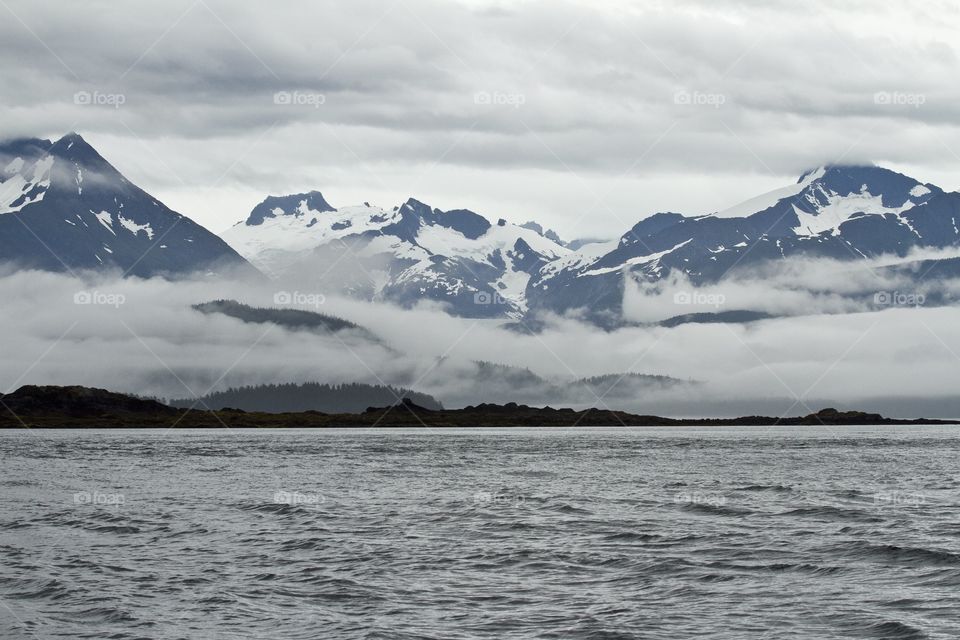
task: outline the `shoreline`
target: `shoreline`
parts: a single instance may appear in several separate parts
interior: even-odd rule
[[[730,418],[673,418],[594,408],[576,410],[568,408],[534,407],[509,403],[504,405],[484,404],[449,410],[424,408],[407,399],[388,407],[371,408],[356,414],[330,414],[313,411],[290,413],[247,412],[237,409],[207,410],[175,408],[155,401],[88,387],[25,386],[12,393],[0,395],[0,429],[135,429],[158,428],[170,429],[359,428],[423,428],[565,428],[584,427],[627,428],[631,427],[794,426],[828,426],[939,425],[960,424],[960,420],[926,419],[891,419],[875,413],[829,409],[799,417],[745,416]]]
[[[157,424],[121,425],[87,424],[26,425],[0,425],[0,432],[31,431],[222,431],[330,431],[334,430],[355,431],[401,431],[410,430],[428,432],[435,430],[454,431],[486,430],[491,431],[536,429],[562,431],[573,430],[669,429],[750,427],[763,428],[788,427],[844,427],[960,426],[960,420],[917,419],[896,421],[836,423],[805,423],[799,424],[738,422],[734,419],[720,423],[706,423],[696,420],[679,424],[585,424],[563,425],[528,424],[481,424],[461,425],[439,424],[418,425],[414,424],[382,424],[378,425],[334,424],[322,425],[296,424],[280,426],[274,425],[200,425],[174,426]]]

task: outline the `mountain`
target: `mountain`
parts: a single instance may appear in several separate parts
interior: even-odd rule
[[[317,191],[280,197],[270,197],[255,207],[248,217],[222,234],[223,238],[241,254],[267,274],[323,294],[334,292],[407,306],[426,300],[442,303],[454,314],[470,317],[520,317],[527,311],[527,283],[543,266],[571,252],[538,229],[515,225],[501,219],[494,223],[479,214],[463,209],[442,211],[410,198],[403,205],[387,210],[367,204],[334,209]]]
[[[601,325],[616,327],[623,323],[623,300],[627,278],[648,283],[679,275],[696,287],[789,258],[859,261],[883,255],[907,256],[912,250],[960,248],[960,196],[881,167],[832,165],[805,172],[795,183],[715,213],[691,216],[672,212],[657,213],[638,222],[616,241],[564,243],[557,234],[532,221],[519,226],[500,220],[495,223],[469,210],[442,211],[412,199],[390,211],[365,204],[336,209],[318,191],[266,199],[222,237],[263,271],[321,293],[337,292],[370,300],[383,300],[410,307],[423,299],[441,302],[454,314],[471,317],[513,318],[534,326],[543,314],[575,312]],[[955,263],[934,264],[928,273],[941,277],[958,272]],[[726,309],[734,313],[710,321],[729,321],[753,310]],[[677,323],[703,320],[680,312]]]
[[[237,269],[244,273],[255,274],[255,270],[223,240],[186,217],[169,209],[155,198],[130,182],[79,135],[72,133],[58,140],[23,139],[0,144],[0,262],[12,263],[18,267],[57,271],[114,269],[135,276],[173,275],[193,272],[218,273],[227,269]]]
[[[544,312],[561,313],[576,311],[600,324],[620,325],[626,277],[652,282],[681,273],[695,286],[716,282],[727,275],[791,257],[861,260],[886,254],[904,256],[916,248],[938,249],[960,246],[960,195],[880,167],[836,165],[805,172],[796,183],[713,214],[690,216],[660,212],[642,220],[615,241],[562,243],[558,235],[535,222],[513,225],[501,219],[495,223],[469,210],[442,211],[412,199],[390,211],[367,204],[336,209],[318,191],[266,199],[245,219],[223,234],[224,239],[263,271],[321,292],[335,291],[370,300],[383,300],[409,306],[426,299],[444,303],[453,314],[471,317],[506,317],[532,322]]]
[[[0,143],[0,261],[20,267],[58,271],[111,270],[142,277],[235,271],[261,277],[254,265],[268,275],[316,296],[336,293],[409,307],[424,301],[439,303],[452,314],[480,318],[511,318],[533,326],[545,313],[575,313],[611,328],[623,323],[623,297],[628,279],[650,283],[680,274],[696,287],[788,258],[827,259],[855,262],[883,255],[908,256],[913,250],[960,248],[960,195],[877,166],[828,165],[805,173],[795,183],[711,214],[657,213],[641,220],[619,238],[610,242],[565,241],[533,220],[518,226],[501,219],[494,221],[467,209],[440,210],[412,198],[392,210],[366,204],[336,208],[318,191],[267,198],[220,238],[168,207],[126,179],[80,136],[72,133],[56,141],[29,139]],[[902,266],[896,272],[904,277],[953,278],[960,275],[957,259],[939,259]],[[934,293],[930,299],[939,304],[950,300]]]
[[[960,246],[960,196],[889,170],[874,166],[827,166],[805,173],[796,183],[718,213],[689,217],[676,213],[658,213],[640,221],[617,241],[588,245],[544,266],[529,283],[527,294],[531,310],[559,313],[586,308],[595,317],[620,318],[626,277],[653,283],[672,274],[683,274],[694,286],[717,282],[729,274],[757,267],[761,263],[795,257],[856,261],[887,254],[905,256],[913,249],[940,249]]]

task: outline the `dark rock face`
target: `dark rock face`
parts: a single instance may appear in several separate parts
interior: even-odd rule
[[[235,270],[253,276],[257,272],[220,238],[184,216],[171,210],[125,178],[77,134],[70,134],[54,142],[30,139],[0,144],[0,261],[23,267],[53,271],[112,270],[128,275],[147,277]]]
[[[249,226],[261,225],[265,219],[283,215],[304,216],[306,211],[325,212],[337,211],[324,198],[318,190],[302,194],[295,194],[281,197],[269,196],[252,210],[245,224]]]
[[[452,210],[444,212],[411,198],[398,209],[402,217],[400,221],[383,229],[383,233],[396,236],[407,241],[415,242],[421,228],[429,226],[438,226],[456,231],[468,239],[475,240],[484,235],[491,226],[490,222],[480,215],[465,209]]]

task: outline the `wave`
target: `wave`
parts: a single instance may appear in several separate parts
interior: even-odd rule
[[[63,583],[57,579],[41,580],[27,580],[19,579],[15,580],[5,579],[0,583],[13,588],[14,590],[4,593],[4,598],[23,600],[34,600],[41,599],[60,600],[71,596],[71,590]]]
[[[931,637],[928,634],[917,628],[898,621],[886,621],[868,625],[864,630],[870,638],[875,638],[879,640],[924,640]]]
[[[949,567],[960,566],[960,554],[940,549],[934,549],[919,547],[909,547],[887,544],[876,544],[859,541],[854,541],[841,546],[832,547],[833,549],[859,559],[870,559],[916,567],[924,566],[941,567]]]
[[[752,492],[763,492],[761,491],[781,492],[785,493],[794,491],[793,487],[778,484],[772,485],[765,485],[760,484],[756,485],[749,485],[732,489],[733,491]]]
[[[852,521],[866,523],[877,523],[884,522],[884,518],[871,514],[859,509],[843,508],[830,505],[822,505],[814,507],[806,507],[798,508],[776,514],[778,516],[806,517],[831,521]]]
[[[662,540],[663,536],[655,534],[650,534],[631,532],[618,532],[616,533],[608,534],[603,536],[603,541],[612,541],[642,542],[656,540]]]
[[[681,510],[687,512],[705,515],[719,515],[729,517],[740,517],[756,513],[748,509],[730,507],[719,504],[715,504],[707,502],[692,502],[690,503],[682,503]]]
[[[128,612],[123,610],[111,607],[98,607],[69,613],[65,615],[68,619],[88,623],[125,623],[136,622],[139,620]]]

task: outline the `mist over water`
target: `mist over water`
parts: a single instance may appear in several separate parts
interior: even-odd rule
[[[959,476],[960,432],[948,427],[801,428],[349,431],[7,432],[0,434],[0,552],[0,636],[7,638],[664,638],[953,638],[960,632]]]
[[[873,310],[846,303],[841,314],[833,314],[836,295],[785,290],[785,283],[772,278],[766,310],[795,315],[745,324],[686,324],[673,328],[645,325],[605,331],[572,318],[552,317],[536,336],[506,329],[503,321],[453,317],[427,301],[411,309],[327,295],[322,291],[294,291],[282,283],[204,280],[120,279],[100,274],[79,279],[60,274],[25,272],[0,276],[0,294],[7,312],[0,317],[0,333],[5,339],[4,357],[0,361],[0,390],[10,391],[23,384],[83,384],[127,393],[172,398],[194,397],[233,386],[295,382],[392,384],[428,393],[450,408],[485,402],[609,408],[673,416],[806,415],[827,406],[883,412],[892,417],[957,417],[960,413],[954,382],[960,349],[960,326],[956,307],[891,306]],[[229,297],[253,306],[272,307],[281,292],[318,301],[313,305],[286,305],[333,315],[357,323],[379,340],[369,340],[366,332],[343,332],[334,337],[199,313],[190,305]],[[568,385],[580,378],[614,374],[614,378],[593,390],[569,385],[568,392],[549,396],[525,393],[509,377],[478,382],[478,360],[529,370],[553,384]],[[662,375],[698,384],[610,390],[620,373]],[[652,313],[669,315],[675,290],[668,285],[655,294],[639,294]],[[752,298],[737,298],[746,288],[730,284],[730,304],[750,305],[764,296],[755,282]],[[827,281],[825,271],[806,274],[827,289],[841,287],[842,277]],[[872,285],[898,292],[896,281]]]

